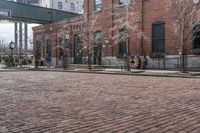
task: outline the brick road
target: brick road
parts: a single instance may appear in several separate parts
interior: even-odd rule
[[[109,133],[125,133],[127,132],[134,133],[200,133],[200,79],[191,79],[171,78],[131,76],[104,75],[88,74],[50,72],[0,72],[0,133],[22,133],[38,133],[63,133],[67,132],[72,133],[98,133],[102,132]]]

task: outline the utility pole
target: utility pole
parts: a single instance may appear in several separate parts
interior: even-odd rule
[[[28,31],[27,33],[28,30],[27,25],[26,21],[24,24],[24,49],[26,53],[28,50]]]
[[[23,44],[21,43],[23,43],[22,36],[22,23],[19,23],[19,53],[21,58],[22,52],[22,48]]]
[[[14,23],[15,27],[14,33],[15,32],[14,34],[15,38],[15,42],[16,50],[15,50],[17,55],[19,55],[19,51],[18,42],[18,23],[16,22]]]

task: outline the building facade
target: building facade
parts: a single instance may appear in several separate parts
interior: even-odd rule
[[[40,4],[41,6],[51,8],[65,11],[77,13],[82,14],[83,12],[83,2],[84,4],[83,0],[40,0]]]
[[[79,14],[83,14],[83,8],[84,0],[8,0],[11,1],[22,3],[33,5],[40,6],[44,7],[51,8],[55,9],[60,10],[71,12],[77,13]]]
[[[51,58],[52,63],[51,61],[52,66],[62,67],[63,60],[66,56],[67,62],[68,64],[72,64],[75,63],[79,64],[83,63],[82,60],[83,55],[82,54],[82,43],[80,40],[80,36],[82,29],[82,18],[75,18],[75,19],[68,21],[62,21],[58,23],[46,25],[35,27],[33,29],[34,32],[33,37],[34,50],[35,60],[44,61],[44,58],[47,53]]]
[[[11,1],[22,3],[33,5],[39,6],[40,2],[39,0],[8,0]]]
[[[85,59],[91,56],[93,64],[111,65],[116,66],[121,66],[132,57],[138,55],[142,58],[147,57],[147,67],[149,68],[166,69],[164,68],[173,69],[178,69],[181,61],[180,58],[183,52],[186,58],[184,58],[185,64],[189,67],[200,68],[200,58],[197,51],[200,47],[199,30],[190,33],[187,43],[183,47],[179,41],[180,38],[176,36],[176,25],[174,25],[174,20],[170,8],[169,0],[128,0],[84,0],[84,15],[75,21],[81,26],[75,33],[70,33],[70,37],[73,41],[71,49],[71,63],[86,63]],[[75,20],[50,25],[46,25],[34,28],[35,41],[37,42],[37,35],[43,34],[50,34],[44,30],[47,29],[57,27],[62,23],[62,26],[70,28],[73,24]],[[75,41],[80,33],[82,40],[79,44]],[[60,45],[54,42],[59,33],[55,33],[53,42],[55,46]],[[198,0],[191,3],[194,3],[198,10],[199,4]],[[195,28],[186,26],[185,29],[193,29]],[[66,32],[65,28],[61,28],[61,32]],[[55,52],[55,49],[51,49],[52,52]],[[53,58],[57,58],[54,53]]]

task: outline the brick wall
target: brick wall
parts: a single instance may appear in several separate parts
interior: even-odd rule
[[[42,45],[41,48],[42,49],[41,54],[41,58],[45,58],[44,57],[47,51],[47,46],[46,42],[49,38],[52,42],[52,46],[51,50],[52,54],[53,65],[56,65],[58,62],[58,58],[61,58],[59,54],[61,49],[60,48],[60,43],[62,38],[66,38],[66,35],[69,35],[69,39],[67,45],[68,45],[64,50],[65,53],[69,59],[69,63],[73,63],[74,47],[74,36],[78,34],[81,34],[82,24],[81,18],[77,18],[72,20],[66,21],[62,21],[57,23],[45,25],[38,26],[33,28],[34,35],[33,33],[34,47],[34,56],[36,53],[35,54],[36,50],[37,41],[40,41]]]
[[[84,22],[89,22],[93,23],[93,27],[90,29],[89,34],[93,34],[97,31],[102,31],[102,40],[103,38],[102,44],[103,48],[102,49],[102,54],[103,62],[108,64],[106,60],[110,60],[115,66],[119,60],[119,32],[120,24],[119,19],[125,17],[120,15],[124,6],[119,6],[118,0],[102,0],[102,11],[94,11],[95,9],[94,4],[95,6],[94,0],[84,0],[84,8],[85,14],[90,18],[87,20],[83,19],[84,17],[68,21],[64,21],[57,23],[49,25],[45,25],[33,28],[34,32],[34,39],[35,41],[39,39],[41,40],[41,36],[49,37],[53,39],[53,47],[58,46],[60,36],[67,31],[69,32],[72,43],[71,49],[67,49],[72,59],[74,54],[73,51],[74,45],[73,40],[74,35],[78,34],[83,33],[83,28]],[[171,17],[169,11],[169,0],[143,0],[143,15],[142,12],[142,0],[134,0],[130,7],[129,12],[130,16],[128,18],[129,23],[130,27],[129,38],[129,46],[130,55],[135,55],[138,53],[142,55],[144,54],[148,56],[152,51],[152,24],[156,22],[165,22],[165,55],[172,55],[176,56],[179,54],[180,46],[176,41],[174,33],[173,35],[172,22]],[[110,35],[112,39],[110,46],[107,48],[104,39],[107,35]],[[186,48],[186,49],[190,55],[192,48],[192,43],[189,43]],[[56,57],[58,50],[52,49],[53,57]],[[83,57],[86,57],[88,51],[85,49],[83,49]],[[154,63],[154,59],[149,59],[152,64]],[[141,33],[143,33],[143,38],[142,40]],[[134,16],[133,13],[137,13]],[[52,28],[52,31],[49,29]]]

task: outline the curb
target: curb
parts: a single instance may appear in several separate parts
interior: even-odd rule
[[[119,75],[136,76],[146,76],[157,77],[161,77],[178,78],[193,78],[200,79],[200,75],[198,74],[193,74],[185,73],[187,74],[181,73],[152,73],[154,72],[150,73],[146,72],[143,70],[134,71],[130,72],[120,71],[96,71],[98,70],[94,71],[96,70],[91,71],[87,70],[77,70],[71,69],[73,70],[55,69],[51,69],[35,68],[29,68],[25,69],[21,68],[18,68],[14,69],[0,69],[0,72],[13,72],[30,71],[41,71],[58,72],[65,72],[76,73],[80,73],[97,74],[104,74],[115,75]]]
[[[138,71],[134,72],[116,72],[112,71],[114,72],[98,71],[93,71],[77,70],[78,71],[74,70],[61,70],[49,69],[51,70],[47,69],[31,69],[34,71],[43,71],[58,72],[64,72],[77,73],[81,73],[96,74],[103,74],[116,75],[120,75],[135,76],[144,76],[159,77],[180,78],[193,78],[200,79],[200,75],[196,75],[190,74],[192,75],[178,74],[168,74],[170,73],[164,74],[159,74],[161,73],[157,74],[153,73],[137,72]]]

